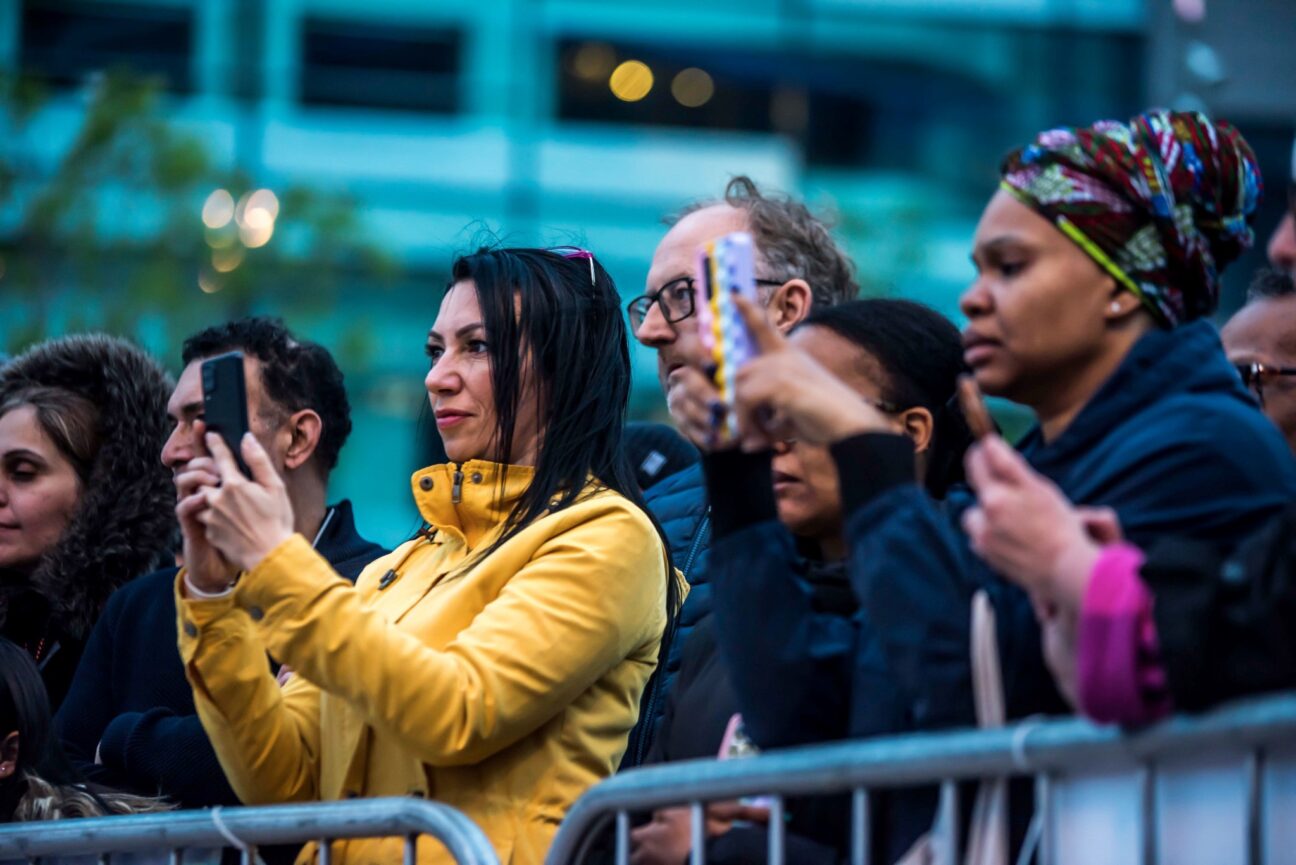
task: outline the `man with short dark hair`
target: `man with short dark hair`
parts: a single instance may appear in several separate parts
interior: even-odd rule
[[[1230,361],[1237,367],[1244,381],[1256,396],[1266,414],[1282,431],[1292,449],[1296,453],[1296,283],[1290,274],[1268,270],[1260,274],[1250,287],[1247,302],[1221,329],[1221,338]]]
[[[773,322],[784,333],[804,319],[815,305],[829,306],[852,299],[858,294],[853,265],[826,225],[802,203],[787,196],[764,193],[751,179],[739,175],[728,184],[723,197],[691,205],[673,220],[655,252],[647,279],[646,294],[629,303],[630,325],[637,341],[657,351],[660,381],[669,406],[673,406],[683,376],[696,375],[704,351],[697,327],[694,278],[699,247],[705,242],[735,231],[747,231],[754,237],[756,286]],[[657,483],[647,494],[647,502],[668,535],[674,562],[690,584],[691,590],[680,614],[661,688],[648,690],[624,766],[642,762],[664,707],[665,693],[679,668],[681,648],[695,625],[710,611],[710,587],[707,582],[710,517],[701,463],[697,463]]]
[[[135,579],[112,596],[91,636],[68,695],[55,721],[69,756],[91,780],[146,795],[162,795],[186,807],[238,803],[197,715],[176,646],[175,567]],[[270,456],[290,495],[297,531],[309,539],[342,576],[354,580],[366,564],[386,552],[357,534],[349,501],[326,505],[327,479],[352,428],[342,374],[328,351],[316,344],[297,340],[278,319],[248,318],[209,328],[187,340],[182,350],[185,367],[167,406],[174,427],[161,453],[162,462],[176,472],[205,451],[196,425],[203,415],[201,361],[233,350],[243,353],[250,430]]]

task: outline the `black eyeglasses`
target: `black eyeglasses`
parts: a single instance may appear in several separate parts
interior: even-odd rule
[[[1257,362],[1249,362],[1234,364],[1245,385],[1255,393],[1262,408],[1265,406],[1264,386],[1272,383],[1275,378],[1289,376],[1296,376],[1296,367],[1286,366],[1274,366]]]
[[[666,321],[672,324],[686,319],[695,313],[696,284],[693,277],[685,276],[665,283],[655,292],[638,297],[628,303],[627,308],[632,333],[637,332],[641,327],[653,304],[658,304]],[[757,285],[772,286],[782,286],[786,281],[756,278],[753,282]]]

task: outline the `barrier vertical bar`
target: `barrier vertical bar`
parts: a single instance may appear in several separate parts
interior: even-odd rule
[[[182,865],[183,857],[183,848],[171,848],[168,855],[168,865]]]
[[[241,865],[256,865],[256,847],[253,845],[247,845],[240,849],[240,861]]]
[[[939,811],[943,837],[941,840],[948,852],[947,862],[959,862],[962,858],[961,842],[959,835],[959,814],[957,781],[951,780],[946,780],[941,783]]]
[[[690,804],[691,818],[690,823],[691,834],[690,843],[690,865],[705,865],[705,815],[703,803],[695,801]]]
[[[1149,763],[1144,766],[1140,773],[1141,800],[1140,811],[1141,833],[1141,853],[1140,860],[1143,865],[1157,865],[1158,859],[1156,775],[1154,764]]]
[[[325,838],[318,841],[318,847],[319,851],[318,860],[318,865],[332,865],[332,858],[331,839]]]
[[[869,865],[871,848],[869,804],[869,794],[866,788],[857,788],[852,792],[851,865]]]
[[[1036,816],[1040,821],[1040,826],[1036,859],[1038,865],[1052,865],[1056,860],[1056,851],[1054,845],[1055,836],[1053,815],[1054,797],[1052,777],[1047,773],[1040,773],[1035,780],[1035,800]]]
[[[416,865],[417,861],[417,845],[418,835],[412,834],[406,836],[404,846],[404,865]]]
[[[785,830],[786,826],[784,800],[782,796],[773,796],[771,800],[768,830],[768,844],[769,848],[767,860],[770,865],[784,865],[785,851]]]
[[[1248,756],[1246,767],[1247,790],[1246,813],[1246,839],[1247,847],[1246,862],[1250,865],[1263,865],[1265,857],[1265,834],[1264,777],[1265,756],[1262,749],[1258,748]]]
[[[616,834],[615,859],[616,865],[628,865],[630,853],[630,825],[629,812],[619,809],[616,813]]]

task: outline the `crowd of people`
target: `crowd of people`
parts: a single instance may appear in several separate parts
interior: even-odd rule
[[[654,254],[645,292],[627,305],[595,255],[583,249],[482,249],[457,259],[439,307],[428,306],[426,393],[449,463],[418,470],[410,484],[423,527],[391,552],[359,536],[350,502],[328,500],[328,481],[352,429],[343,375],[328,350],[263,317],[219,323],[185,340],[178,381],[133,344],[97,334],[49,340],[0,366],[0,822],[210,806],[413,795],[456,806],[483,829],[504,862],[539,863],[568,808],[594,783],[631,766],[1066,713],[1131,726],[1296,684],[1296,646],[1286,626],[1296,605],[1296,189],[1244,307],[1217,331],[1220,273],[1251,244],[1262,183],[1253,153],[1236,129],[1198,114],[1155,111],[1122,122],[1047,131],[1006,158],[971,245],[977,275],[960,300],[966,328],[911,300],[858,298],[853,265],[825,223],[801,203],[736,177],[720,197],[693,203],[674,218]],[[737,370],[726,402],[698,330],[697,249],[734,230],[753,236],[759,303],[737,302],[759,354]],[[764,863],[767,808],[747,801],[712,805],[696,834],[687,808],[640,815],[631,834],[634,865],[679,865],[702,836],[709,862]],[[937,808],[933,789],[891,791],[874,802],[874,861],[918,863]],[[823,796],[788,803],[787,862],[810,865],[846,860],[846,803]],[[250,429],[235,452],[204,425],[202,362],[234,350],[243,353]],[[626,424],[632,338],[656,352],[664,398],[678,431]],[[1039,422],[1014,447],[967,413],[967,376],[984,392],[1030,408]],[[337,841],[332,854],[352,863],[400,861],[401,839]],[[1013,793],[1012,844],[1020,841],[1029,804]],[[441,863],[446,854],[427,841],[418,860]],[[1002,674],[985,680],[986,651]]]

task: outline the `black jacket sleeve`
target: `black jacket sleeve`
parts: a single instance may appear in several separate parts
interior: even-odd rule
[[[796,550],[791,536],[778,520],[770,473],[770,455],[731,452],[708,455],[704,462],[713,511],[715,536],[711,563],[717,642],[737,696],[747,732],[761,749],[843,738],[848,731],[851,667],[856,649],[856,624],[848,618],[815,612],[810,589],[796,576]]]
[[[1184,710],[1201,710],[1236,697],[1296,687],[1296,635],[1291,626],[1296,620],[1296,506],[1291,506],[1244,543],[1227,559],[1218,555],[1213,545],[1181,540],[1166,541],[1153,546],[1140,573],[1154,596],[1154,616],[1162,657],[1175,707]]]
[[[1043,661],[1038,627],[1027,595],[998,576],[973,554],[958,524],[958,503],[938,504],[915,482],[911,440],[899,435],[868,433],[839,442],[831,448],[841,480],[851,581],[915,728],[929,730],[976,725],[970,658],[970,614],[972,597],[983,589],[994,607],[1008,717],[1068,711]]]
[[[213,747],[197,715],[176,715],[163,707],[140,713],[123,713],[112,720],[104,731],[101,747],[101,756],[104,766],[117,777],[125,778],[132,789],[163,795],[190,808],[226,804],[237,804],[239,800],[227,781]]]

